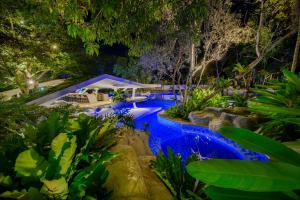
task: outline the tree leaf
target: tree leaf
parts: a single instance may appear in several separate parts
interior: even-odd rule
[[[264,136],[255,133],[246,129],[229,127],[225,127],[220,130],[221,134],[235,141],[244,147],[251,150],[260,152],[264,154],[267,154],[272,159],[281,161],[289,163],[295,165],[300,166],[300,154],[299,154],[291,149],[280,143]]]
[[[188,173],[195,178],[207,184],[219,187],[236,189],[240,190],[261,192],[284,191],[292,190],[296,189],[300,189],[300,167],[280,162],[266,162],[242,160],[224,160],[212,159],[212,160],[192,162],[193,163],[188,164],[187,169]]]

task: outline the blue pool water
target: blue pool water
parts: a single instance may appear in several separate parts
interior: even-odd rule
[[[146,130],[150,132],[149,141],[149,147],[156,156],[161,149],[167,155],[167,148],[170,147],[176,154],[180,154],[185,161],[192,153],[196,153],[203,159],[211,158],[234,159],[259,160],[268,160],[265,155],[242,148],[241,146],[229,139],[224,137],[223,136],[204,127],[180,124],[159,116],[157,113],[162,110],[164,110],[176,104],[174,100],[152,99],[141,102],[136,102],[136,107],[143,108],[159,107],[160,109],[156,111],[135,119],[135,128],[141,130]],[[133,103],[120,103],[113,108],[117,110],[133,108]]]

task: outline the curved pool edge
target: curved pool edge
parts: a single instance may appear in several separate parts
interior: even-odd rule
[[[160,123],[171,125],[172,127],[180,129],[182,133],[180,136],[184,136],[185,135],[190,134],[195,136],[200,135],[213,140],[216,142],[228,147],[229,148],[234,151],[239,158],[243,160],[251,160],[268,161],[269,159],[267,155],[247,149],[243,147],[236,142],[222,135],[221,134],[211,130],[207,127],[196,125],[189,123],[181,123],[176,120],[177,121],[165,117],[160,114],[162,111],[157,113],[157,118]],[[160,144],[164,143],[166,140],[164,141],[160,141]],[[149,139],[148,144],[150,147],[150,141]]]

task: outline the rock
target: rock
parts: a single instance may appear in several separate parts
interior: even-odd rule
[[[205,111],[213,113],[217,116],[215,117],[219,117],[224,110],[224,108],[211,107],[207,107],[203,110]]]
[[[126,145],[117,145],[111,149],[114,152],[119,154],[119,156],[113,160],[111,164],[107,165],[109,173],[108,179],[106,183],[106,187],[110,190],[113,190],[113,195],[112,199],[139,199],[143,200],[145,199],[149,199],[148,191],[143,178],[143,173],[140,167],[137,156],[134,149],[130,146]]]
[[[223,127],[228,126],[232,126],[232,123],[230,121],[218,118],[217,118],[213,119],[213,120],[209,122],[209,129],[213,130],[214,131],[218,131]]]
[[[232,122],[237,116],[238,118],[238,115],[225,112],[222,112],[221,116],[220,114],[220,119],[223,120]]]
[[[164,184],[152,170],[151,171],[150,165],[150,161],[155,159],[155,156],[140,156],[139,159],[139,161],[143,174],[144,181],[147,187],[149,194],[150,199],[153,200],[172,200],[174,199],[171,194],[169,190],[166,188]]]
[[[152,155],[152,153],[149,147],[148,146],[148,140],[149,136],[144,132],[140,131],[134,131],[131,129],[127,129],[123,128],[121,131],[122,133],[122,137],[119,141],[118,144],[128,145],[134,148],[135,152],[136,152],[137,156],[146,155]]]
[[[191,112],[189,115],[189,120],[194,124],[202,126],[208,126],[209,122],[214,118],[216,117],[216,114],[212,112],[206,111],[194,111],[196,112]]]
[[[255,121],[247,117],[241,116],[236,117],[233,121],[233,125],[236,127],[241,128],[246,128],[252,130],[256,123],[255,122]]]
[[[250,108],[244,107],[234,107],[232,108],[223,110],[225,111],[225,112],[233,114],[246,116],[246,115],[250,114],[249,109]]]

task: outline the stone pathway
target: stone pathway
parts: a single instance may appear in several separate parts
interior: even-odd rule
[[[145,133],[141,132],[136,132],[129,130],[127,130],[128,133],[121,138],[118,144],[110,150],[120,155],[117,158],[113,160],[111,164],[108,165],[108,169],[110,173],[106,185],[107,189],[113,190],[113,199],[116,200],[172,200],[173,198],[169,191],[161,181],[154,173],[151,169],[149,165],[151,160],[155,158],[148,147],[148,137]]]

